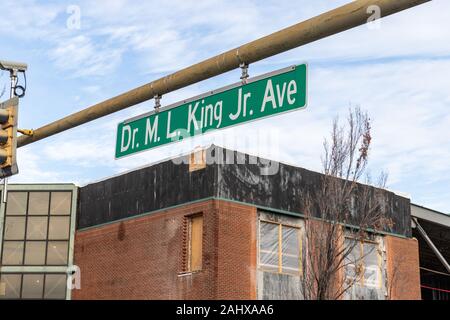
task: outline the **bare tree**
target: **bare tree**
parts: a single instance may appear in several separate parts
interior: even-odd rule
[[[319,300],[331,300],[343,298],[348,291],[362,277],[361,260],[365,257],[355,257],[353,253],[356,246],[368,237],[368,230],[379,230],[392,223],[385,216],[385,201],[382,190],[386,182],[386,174],[381,174],[377,184],[378,188],[366,186],[371,184],[370,176],[366,172],[370,147],[372,139],[371,132],[371,121],[367,113],[357,107],[349,110],[346,126],[340,126],[338,117],[334,120],[330,140],[324,139],[324,154],[322,159],[323,175],[319,184],[312,189],[306,197],[304,243],[302,262],[304,272],[302,279],[301,289],[304,299]],[[349,266],[352,266],[353,273],[352,277],[346,277],[345,272]],[[365,177],[365,185],[359,182]],[[343,241],[347,237],[352,241]]]

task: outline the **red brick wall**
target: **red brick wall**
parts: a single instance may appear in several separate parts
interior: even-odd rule
[[[418,243],[416,239],[406,239],[390,236],[386,236],[385,238],[387,261],[388,290],[389,298],[393,300],[421,300],[420,280],[419,259]]]
[[[117,223],[77,232],[75,246],[75,264],[81,268],[81,290],[73,290],[73,299],[221,299],[234,298],[250,299],[255,298],[256,233],[255,235],[256,208],[228,203],[221,201],[209,200]],[[185,216],[202,212],[204,217],[203,234],[203,270],[193,274],[181,275],[186,254],[185,235]]]
[[[256,228],[257,224],[257,208],[228,202],[217,201],[219,213],[218,218],[218,262],[217,266],[218,270],[217,279],[217,299],[256,299],[257,238]]]
[[[81,290],[73,290],[73,299],[256,299],[257,238],[256,234],[257,208],[225,201],[209,200],[117,223],[77,232],[75,246],[75,264],[81,268]],[[387,255],[388,291],[391,299],[420,299],[420,284],[418,247],[417,240],[386,236],[385,240]],[[202,212],[204,217],[203,234],[203,270],[193,274],[183,274],[186,254],[186,230],[185,216]]]

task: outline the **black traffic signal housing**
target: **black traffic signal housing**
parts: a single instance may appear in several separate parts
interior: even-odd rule
[[[18,96],[0,104],[0,178],[5,178],[18,173],[18,168],[16,160],[17,133],[18,115],[18,107],[19,101]]]

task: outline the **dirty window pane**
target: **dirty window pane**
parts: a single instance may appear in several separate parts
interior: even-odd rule
[[[354,264],[347,264],[345,268],[345,276],[346,284],[349,285],[353,285],[357,280],[356,269],[356,265]]]
[[[363,246],[364,262],[366,266],[370,265],[374,265],[378,266],[378,246],[377,244],[369,243],[364,243]]]
[[[278,247],[279,225],[271,223],[261,222],[260,227],[260,248],[264,251],[274,252],[278,252]]]
[[[345,246],[346,250],[351,250],[347,255],[344,260],[345,268],[345,274],[347,283],[350,284],[358,280],[358,274],[357,272],[358,268],[357,266],[361,264],[360,244],[359,242],[353,239],[345,238]],[[346,254],[349,251],[345,251]]]
[[[70,192],[52,192],[51,197],[50,214],[53,215],[70,215],[71,207],[71,201],[72,193]]]
[[[299,256],[300,250],[300,243],[299,234],[300,230],[297,228],[285,226],[282,226],[282,252],[283,254],[287,254]]]
[[[49,232],[49,239],[52,240],[65,240],[69,238],[70,217],[50,217]]]
[[[14,275],[3,274],[0,278],[0,299],[19,299],[20,297],[20,293],[22,277],[21,275],[17,275],[13,274]]]
[[[68,242],[64,241],[53,241],[48,243],[47,261],[47,265],[67,265],[68,261],[67,262],[68,256]]]
[[[282,226],[282,251],[283,255],[288,254],[286,255],[296,256],[298,257],[300,253],[300,243],[299,234],[300,230],[296,228],[292,227]]]
[[[279,260],[278,253],[277,253],[260,252],[260,266],[267,270],[274,271],[278,271],[279,265]]]
[[[43,285],[44,275],[40,274],[24,274],[23,279],[22,298],[27,299],[42,299],[43,291]]]
[[[6,214],[9,215],[24,215],[26,214],[27,202],[27,192],[17,192],[11,191],[7,193],[7,197]]]
[[[364,261],[365,268],[364,271],[364,285],[372,287],[380,287],[380,280],[379,257],[378,248],[377,244],[368,243],[364,243],[363,247]]]
[[[29,197],[29,207],[28,214],[31,215],[46,215],[48,214],[49,206],[49,192],[30,192]]]
[[[3,265],[22,265],[23,263],[23,256],[24,242],[18,241],[20,242],[14,241],[5,241],[3,245],[2,262]]]
[[[66,275],[46,275],[45,287],[44,296],[45,299],[65,299],[66,295],[66,287],[67,279]]]
[[[46,217],[30,217],[28,218],[27,231],[27,239],[30,240],[45,240],[47,237],[47,224],[48,218]]]
[[[287,273],[291,273],[298,274],[300,270],[300,243],[299,234],[300,230],[297,228],[285,226],[282,226],[282,243],[281,247],[282,253],[282,271]]]
[[[348,253],[346,257],[345,258],[346,262],[349,262],[353,264],[357,264],[360,262],[361,258],[360,246],[360,242],[353,239],[347,239],[349,238],[345,239],[345,253]],[[349,253],[348,249],[349,250],[351,251]]]
[[[364,285],[370,287],[380,287],[379,276],[379,270],[378,266],[367,266],[365,267],[364,278]]]
[[[265,222],[260,222],[260,265],[265,269],[273,271],[278,271],[279,263],[279,225]]]
[[[45,256],[46,242],[36,242],[32,241],[34,242],[27,242],[26,244],[25,255],[25,265],[45,265]]]
[[[5,220],[5,231],[4,236],[5,240],[23,240],[25,235],[25,217],[7,217]]]
[[[298,275],[300,271],[300,261],[298,256],[288,256],[284,255],[283,258],[283,260],[282,269],[284,273],[289,273]]]

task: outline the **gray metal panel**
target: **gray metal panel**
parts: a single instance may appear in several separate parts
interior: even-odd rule
[[[431,222],[438,224],[445,227],[450,228],[450,215],[449,215],[432,210],[415,204],[411,204],[411,215],[414,217]]]

